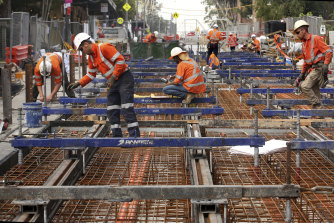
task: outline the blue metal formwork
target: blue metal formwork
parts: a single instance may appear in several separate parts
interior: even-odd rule
[[[309,100],[305,99],[270,99],[269,102],[270,105],[286,106],[303,105],[309,105],[311,104]],[[265,99],[247,99],[246,102],[247,105],[267,105],[267,100]],[[324,105],[334,105],[334,99],[322,99],[321,102]]]
[[[108,92],[108,88],[78,88],[80,89],[76,89],[76,92],[80,94],[83,93],[93,93],[97,94],[100,93],[104,93]],[[162,92],[162,89],[164,88],[135,88],[135,92]]]
[[[297,78],[299,75],[299,73],[240,73],[236,74],[232,74],[232,76],[239,77],[245,77],[243,78],[250,77],[282,77],[293,78]],[[229,74],[228,73],[224,73],[219,75],[223,78],[228,78],[229,76]]]
[[[235,138],[219,138],[215,137],[187,138],[79,138],[23,138],[17,137],[11,141],[12,146],[17,148],[28,147],[97,147],[167,147],[201,147],[199,148],[208,147],[235,146],[238,145],[249,145],[255,147],[262,147],[265,143],[265,138],[260,136],[253,136],[255,137]]]
[[[269,88],[269,93],[295,93],[295,89],[293,88],[271,88],[270,90]],[[321,88],[320,91],[320,93],[323,93],[334,94],[334,88]],[[267,93],[267,88],[253,88],[253,93],[260,93],[264,94]],[[235,91],[239,94],[251,93],[250,92],[251,90],[246,88],[239,88]]]
[[[306,141],[300,140],[293,140],[295,141],[291,141],[287,143],[291,145],[291,147],[289,148],[294,149],[302,150],[305,149],[334,149],[334,140],[318,141],[314,141],[310,140]]]
[[[222,66],[230,66],[230,65],[234,66],[238,65],[236,66],[250,65],[259,66],[264,66],[268,65],[270,66],[281,65],[285,65],[285,63],[284,62],[280,63],[282,62],[227,62],[222,64],[224,65]],[[260,68],[262,67],[258,67]]]
[[[234,74],[234,73],[238,74],[240,73],[244,74],[249,73],[265,73],[269,74],[280,73],[296,73],[300,74],[301,71],[300,70],[296,70],[288,69],[289,70],[282,69],[268,70],[264,69],[252,70],[237,70],[231,69],[231,73]],[[229,73],[229,70],[217,70],[217,72],[218,74]]]
[[[136,108],[135,110],[136,114],[141,115],[149,115],[172,114],[183,115],[200,114],[205,115],[209,114],[216,115],[221,115],[224,113],[224,109],[219,107],[214,107],[216,108]],[[43,115],[64,114],[72,114],[89,115],[93,114],[100,115],[107,115],[107,109],[105,108],[53,108],[43,107],[42,112]]]
[[[106,104],[107,102],[107,98],[94,98],[90,99],[84,98],[76,98],[60,97],[58,101],[62,104],[76,103],[85,104],[89,103]],[[156,98],[147,97],[143,98],[134,98],[134,103],[143,103],[147,104],[162,103],[182,103],[182,99],[180,98]],[[214,97],[210,97],[206,98],[194,98],[191,103],[215,103],[216,101]]]
[[[332,109],[313,109],[311,110],[300,110],[300,115],[303,116],[310,117],[314,116],[327,117],[333,117],[334,115],[334,110]],[[262,109],[262,114],[264,117],[281,116],[297,116],[297,110],[276,110],[264,109],[263,111]]]

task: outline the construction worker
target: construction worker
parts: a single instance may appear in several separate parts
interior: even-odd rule
[[[295,86],[300,88],[303,93],[305,93],[312,105],[312,109],[317,109],[322,108],[320,97],[320,87],[325,87],[328,82],[328,67],[332,59],[333,53],[331,49],[324,41],[320,36],[314,35],[308,32],[309,25],[306,21],[302,20],[297,20],[294,25],[294,34],[301,40],[302,44],[302,54],[304,61],[303,67],[301,73],[294,83]]]
[[[171,55],[170,60],[173,59],[177,64],[177,71],[174,79],[172,82],[168,82],[164,88],[162,89],[165,94],[176,96],[185,99],[181,102],[185,104],[190,104],[196,93],[202,93],[206,91],[206,87],[204,82],[204,78],[202,72],[197,64],[194,60],[189,57],[188,53],[179,47],[174,47],[171,51]]]
[[[158,35],[158,33],[159,32],[155,31],[152,33],[147,34],[147,35],[144,40],[145,43],[155,43],[157,39]]]
[[[99,26],[98,29],[97,34],[98,38],[104,38],[105,37],[101,26]]]
[[[220,31],[218,31],[218,26],[219,25],[215,24],[213,25],[213,29],[208,32],[207,39],[209,40],[208,47],[208,52],[207,59],[206,61],[208,65],[209,58],[213,51],[217,58],[218,56],[218,52],[219,44],[218,46],[219,41],[223,39],[223,38]]]
[[[88,73],[77,82],[70,85],[69,88],[72,89],[76,88],[81,85],[83,87],[93,80],[96,76],[98,72],[102,74],[103,77],[107,79],[107,83],[109,88],[108,93],[107,110],[107,114],[111,127],[113,137],[122,137],[122,133],[120,123],[120,113],[122,108],[122,113],[127,123],[128,131],[130,137],[140,137],[140,133],[136,116],[134,109],[134,78],[126,63],[124,58],[111,43],[95,44],[90,36],[85,33],[78,33],[74,39],[74,43],[77,50],[81,50],[84,54],[89,55],[88,64]]]
[[[68,90],[67,88],[69,84],[67,74],[69,74],[69,58],[67,54],[64,54],[64,61],[62,58],[62,53],[56,52],[52,53],[46,53],[45,64],[42,56],[39,60],[36,66],[34,71],[35,85],[33,91],[33,98],[36,102],[38,94],[40,96],[39,101],[44,101],[44,94],[42,89],[43,81],[43,76],[54,76],[56,84],[50,95],[46,98],[49,103],[52,99],[57,93],[61,86],[63,81],[62,78],[62,62],[64,62],[65,71],[64,80],[64,86],[66,94],[70,97],[75,97],[73,90]]]
[[[251,35],[252,40],[251,44],[255,47],[255,50],[257,54],[260,54],[260,47],[261,49],[260,45],[260,41],[256,39],[256,35],[254,34]]]
[[[231,51],[235,51],[235,48],[238,44],[236,35],[235,35],[232,33],[230,33],[228,38],[227,45],[229,46]]]

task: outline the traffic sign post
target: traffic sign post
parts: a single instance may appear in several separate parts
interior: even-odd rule
[[[173,12],[173,16],[176,20],[179,16],[179,15],[176,11],[174,14]]]
[[[131,8],[131,6],[132,5],[128,4],[128,0],[125,1],[127,2],[123,5],[123,9],[126,11],[126,21],[128,24],[128,12]]]
[[[123,24],[124,21],[123,18],[119,17],[117,20],[117,21],[119,24]]]

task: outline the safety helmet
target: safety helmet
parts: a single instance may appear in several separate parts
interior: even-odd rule
[[[171,51],[171,58],[170,56],[169,60],[173,58],[173,57],[178,55],[182,53],[186,53],[187,51],[184,50],[179,47],[174,47]]]
[[[44,68],[44,60],[40,63],[39,68],[40,72],[44,77],[44,75],[46,76],[50,76],[52,68],[52,64],[49,58],[46,58],[45,61],[45,71]]]
[[[91,40],[91,37],[86,33],[82,33],[84,32],[77,34],[75,37],[73,43],[74,41],[75,49],[78,50],[78,48],[81,44],[83,41],[87,40]]]
[[[154,31],[154,35],[157,36],[158,36],[159,32],[158,34],[158,31]]]
[[[254,34],[251,35],[252,38],[257,36]]]
[[[295,31],[299,28],[303,26],[309,26],[309,25],[306,21],[302,20],[299,20],[295,22],[294,27],[294,31]]]
[[[218,26],[219,25],[215,24],[214,23],[213,28],[218,28]]]

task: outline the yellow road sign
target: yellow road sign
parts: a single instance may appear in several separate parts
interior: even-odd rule
[[[176,11],[174,14],[173,12],[173,16],[176,20],[179,16],[179,15]]]
[[[117,21],[119,24],[123,24],[124,21],[123,18],[119,17],[117,20]]]
[[[149,28],[146,30],[149,34],[150,32],[150,30]]]
[[[129,11],[131,9],[131,5],[127,3],[123,5],[123,9],[127,11]]]

